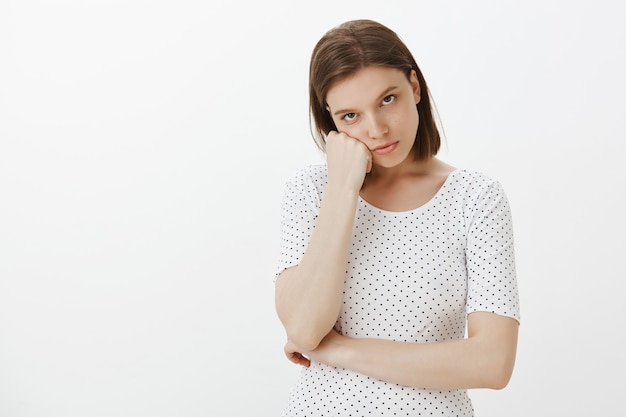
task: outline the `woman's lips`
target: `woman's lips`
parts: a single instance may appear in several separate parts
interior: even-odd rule
[[[378,155],[384,155],[393,152],[397,147],[399,142],[395,142],[390,144],[384,145],[374,148],[371,152]]]

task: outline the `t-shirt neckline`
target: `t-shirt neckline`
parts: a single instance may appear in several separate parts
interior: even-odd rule
[[[434,204],[439,197],[449,185],[453,176],[462,170],[458,169],[458,168],[449,173],[441,187],[437,191],[428,201],[421,205],[412,209],[401,211],[392,211],[383,209],[376,206],[364,199],[359,195],[358,197],[358,201],[365,206],[373,209],[381,213],[392,215],[405,215],[423,211],[427,209]]]

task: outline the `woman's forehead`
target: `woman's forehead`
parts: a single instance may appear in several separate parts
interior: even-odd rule
[[[408,83],[405,74],[401,71],[395,68],[376,66],[371,66],[360,69],[353,74],[334,83],[330,87],[326,96],[326,103],[334,108],[347,106],[353,103],[367,102],[373,100],[377,101],[384,92],[393,89],[403,87]]]

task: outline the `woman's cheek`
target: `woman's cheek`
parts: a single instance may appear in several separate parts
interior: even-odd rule
[[[344,127],[342,131],[342,132],[355,139],[362,143],[364,143],[363,139],[362,141],[363,133],[358,128],[350,127]]]

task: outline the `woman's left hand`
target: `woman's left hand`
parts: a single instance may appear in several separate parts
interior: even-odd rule
[[[301,349],[299,349],[292,341],[288,340],[284,347],[284,351],[287,358],[292,362],[298,365],[301,365],[306,367],[310,367],[310,361],[304,354]]]

